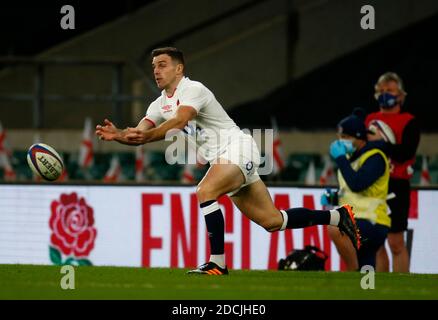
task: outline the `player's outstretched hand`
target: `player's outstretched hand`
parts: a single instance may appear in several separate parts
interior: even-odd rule
[[[115,140],[120,134],[120,130],[116,128],[114,124],[110,121],[107,119],[104,120],[104,125],[98,125],[97,124],[95,133],[99,138],[100,140],[111,141]]]
[[[147,132],[144,131],[137,128],[127,128],[126,137],[126,139],[130,142],[138,144],[142,144],[146,143],[147,139]]]

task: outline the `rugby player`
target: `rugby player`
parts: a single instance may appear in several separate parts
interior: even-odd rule
[[[279,210],[275,207],[268,191],[257,171],[260,164],[260,153],[252,136],[244,133],[229,116],[210,90],[200,82],[194,81],[184,75],[185,67],[183,52],[171,46],[152,50],[152,66],[155,82],[162,91],[160,96],[150,104],[145,116],[135,128],[118,129],[111,121],[105,119],[103,125],[96,125],[96,133],[101,140],[117,142],[130,145],[140,145],[164,139],[169,130],[175,129],[184,130],[189,138],[192,133],[199,133],[202,139],[195,139],[203,158],[210,162],[210,167],[198,185],[196,191],[201,210],[204,216],[209,238],[211,255],[208,262],[189,272],[191,274],[225,275],[229,272],[225,264],[224,247],[224,218],[217,200],[223,195],[227,194],[242,213],[269,232],[318,225],[330,225],[335,226],[348,236],[356,249],[360,246],[360,238],[351,206],[345,205],[335,210],[311,210],[304,208],[293,208],[286,210]]]

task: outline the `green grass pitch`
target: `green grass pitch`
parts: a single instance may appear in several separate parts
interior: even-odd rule
[[[75,290],[61,290],[60,282],[64,274],[60,274],[61,266],[5,265],[0,265],[0,299],[124,299],[185,300],[235,299],[244,300],[256,299],[277,300],[322,299],[438,299],[438,275],[381,273],[375,275],[375,289],[363,290],[360,285],[363,274],[359,273],[339,272],[245,271],[231,270],[229,276],[223,277],[185,275],[185,269],[153,268],[96,267],[75,267]]]

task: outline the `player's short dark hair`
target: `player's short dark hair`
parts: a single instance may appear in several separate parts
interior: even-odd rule
[[[185,65],[184,56],[182,51],[174,47],[160,47],[162,48],[157,48],[153,50],[152,49],[151,56],[153,58],[159,55],[165,54],[169,55],[172,59],[172,60],[184,65]]]

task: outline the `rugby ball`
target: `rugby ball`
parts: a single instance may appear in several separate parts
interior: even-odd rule
[[[383,121],[381,120],[373,120],[369,123],[368,130],[373,133],[379,132],[382,137],[384,141],[388,142],[392,144],[396,144],[396,138],[394,134],[392,129]]]
[[[64,165],[62,160],[60,156],[55,149],[45,144],[41,143],[36,143],[31,146],[28,151],[27,156],[27,161],[29,166],[34,173],[39,176],[48,181],[54,181],[58,179],[62,173],[64,169]]]

